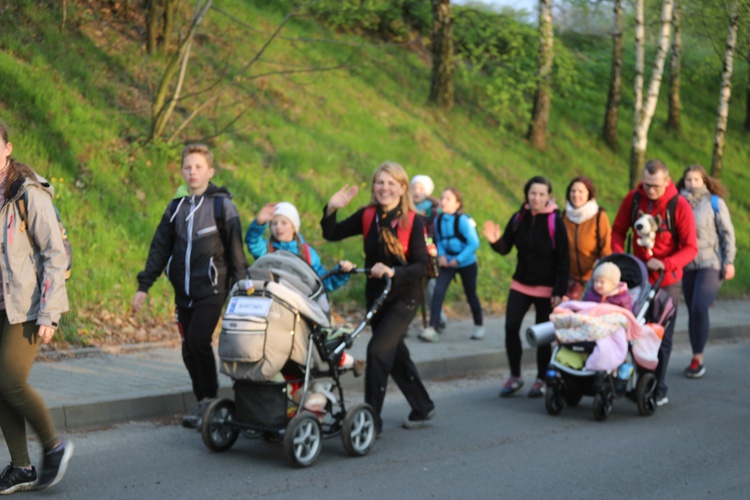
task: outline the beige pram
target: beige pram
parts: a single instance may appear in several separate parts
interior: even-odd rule
[[[340,378],[344,371],[338,363],[344,351],[365,327],[382,303],[390,288],[389,282],[381,297],[358,326],[353,329],[335,329],[330,322],[330,305],[322,280],[304,260],[290,252],[279,250],[259,258],[248,270],[249,278],[239,282],[233,287],[223,319],[219,344],[220,370],[234,380],[234,400],[222,399],[215,401],[206,411],[201,430],[204,443],[213,451],[225,451],[233,445],[240,433],[248,437],[283,441],[287,457],[294,466],[302,467],[314,464],[322,446],[322,439],[340,434],[345,448],[351,456],[360,456],[368,453],[376,438],[374,414],[370,406],[363,403],[346,410]],[[312,413],[305,401],[310,397],[319,396],[320,391],[326,395],[323,412]],[[302,393],[293,399],[290,394],[296,387]],[[351,274],[365,274],[369,270],[355,269]],[[312,392],[313,381],[322,389]]]

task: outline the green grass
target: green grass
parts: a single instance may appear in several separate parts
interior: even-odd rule
[[[330,32],[310,18],[293,18],[282,34],[295,38],[320,38],[349,42],[353,45],[276,41],[258,64],[220,102],[191,124],[179,141],[209,136],[248,105],[249,111],[232,130],[211,141],[220,167],[215,181],[231,188],[245,227],[264,203],[283,200],[294,202],[302,216],[302,232],[329,265],[341,258],[363,262],[360,238],[334,244],[322,240],[318,223],[326,199],[345,183],[360,185],[362,190],[345,215],[369,200],[368,187],[373,169],[384,160],[399,161],[411,175],[427,172],[439,188],[452,184],[465,192],[466,210],[481,224],[490,218],[504,224],[521,203],[523,182],[536,173],[551,177],[559,201],[569,178],[581,173],[591,176],[598,186],[600,202],[613,217],[626,190],[632,119],[632,84],[626,75],[619,133],[620,152],[611,152],[599,138],[609,72],[609,45],[604,42],[568,42],[577,60],[579,89],[564,99],[554,97],[547,152],[535,151],[516,131],[526,129],[522,122],[512,131],[501,129],[482,107],[482,98],[460,82],[457,87],[458,107],[447,117],[426,105],[431,66],[422,50],[369,40],[358,50],[359,37]],[[68,341],[84,344],[98,343],[117,322],[127,320],[137,272],[143,268],[153,230],[180,180],[178,163],[180,144],[143,143],[150,122],[149,94],[157,83],[164,56],[146,58],[136,29],[139,19],[103,21],[81,3],[70,4],[68,27],[60,34],[57,9],[38,9],[35,2],[20,2],[0,13],[0,82],[0,115],[11,127],[15,156],[52,180],[74,249],[74,267],[69,289],[73,311],[66,318],[65,331]],[[660,102],[649,136],[649,156],[663,158],[675,173],[693,162],[710,163],[720,64],[695,50],[686,60],[683,82],[683,132],[679,138],[664,130],[666,103]],[[747,256],[750,206],[740,194],[750,192],[750,175],[743,167],[750,159],[750,146],[741,130],[745,97],[739,89],[748,71],[743,62],[737,66],[723,174],[732,194],[728,200],[738,238],[737,278],[722,288],[723,296],[737,296],[750,290],[750,260]],[[194,48],[185,94],[206,86],[217,73],[237,71],[255,52],[265,39],[212,10],[207,18]],[[484,243],[479,250],[479,295],[490,309],[502,308],[515,257],[500,257]],[[285,11],[272,1],[259,5],[238,0],[223,2],[222,8],[263,32],[270,32],[283,18]],[[172,294],[166,279],[158,280],[144,318],[166,321],[172,317]],[[358,49],[352,66],[337,71],[249,79],[254,75],[293,66],[340,64]],[[333,301],[361,301],[362,282],[335,293]],[[458,310],[465,311],[460,286],[453,286],[448,297]],[[192,97],[179,104],[178,117],[187,113],[199,101]],[[632,65],[632,54],[627,54],[626,73]],[[113,318],[102,327],[101,317]]]

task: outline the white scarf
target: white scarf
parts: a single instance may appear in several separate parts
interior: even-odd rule
[[[566,203],[566,215],[574,224],[580,224],[593,218],[597,214],[599,207],[595,199],[591,199],[578,208],[574,208],[568,200]]]

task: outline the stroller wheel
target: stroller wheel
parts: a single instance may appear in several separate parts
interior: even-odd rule
[[[595,394],[593,406],[593,412],[595,420],[600,421],[604,421],[611,414],[613,403],[613,393],[611,388],[607,385],[600,391]]]
[[[642,416],[650,416],[655,412],[656,406],[656,392],[657,382],[653,373],[647,372],[640,376],[636,388],[636,401],[639,412]]]
[[[564,406],[562,391],[558,384],[553,384],[548,386],[545,396],[545,407],[549,415],[555,416],[560,414]]]
[[[346,414],[342,426],[342,439],[344,448],[350,456],[356,457],[366,455],[371,449],[376,438],[375,423],[375,419],[372,408],[368,404],[362,403],[349,410]]]
[[[213,402],[206,410],[201,428],[201,434],[204,444],[211,450],[215,452],[221,452],[230,449],[237,440],[239,433],[238,429],[232,425],[233,418],[235,409],[234,402],[228,399],[220,399]]]
[[[294,467],[306,467],[312,465],[317,458],[322,447],[322,436],[320,424],[316,417],[309,413],[305,412],[301,412],[294,417],[287,425],[284,437],[284,447],[287,458]]]

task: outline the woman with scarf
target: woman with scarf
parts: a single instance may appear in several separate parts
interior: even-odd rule
[[[722,198],[727,190],[719,181],[707,175],[705,169],[699,165],[692,165],[686,169],[676,186],[682,196],[686,198],[693,209],[697,232],[698,252],[694,260],[684,268],[682,285],[689,316],[688,326],[693,356],[690,364],[685,370],[685,376],[689,378],[701,378],[704,374],[703,351],[709,337],[709,309],[717,295],[724,281],[733,279],[735,272],[734,260],[736,253],[735,235],[727,205]]]
[[[365,401],[372,406],[376,417],[376,433],[382,432],[381,414],[389,375],[393,378],[411,406],[411,412],[403,424],[403,428],[412,429],[421,427],[435,415],[435,407],[422,382],[404,341],[405,334],[421,302],[423,280],[428,274],[428,255],[425,243],[425,231],[423,219],[415,216],[415,210],[408,177],[402,166],[392,162],[385,162],[376,169],[373,175],[370,204],[342,221],[337,222],[337,211],[347,206],[358,192],[357,186],[345,186],[331,197],[325,208],[321,224],[324,238],[330,241],[339,241],[348,237],[362,235],[364,244],[365,266],[371,270],[365,287],[366,308],[370,308],[384,289],[385,282],[382,278],[387,275],[392,281],[392,287],[383,306],[371,320],[372,336],[367,348],[365,379]]]
[[[597,260],[611,254],[611,227],[609,219],[604,211],[598,204],[595,198],[596,192],[594,184],[588,177],[580,176],[573,179],[567,187],[566,198],[566,208],[562,215],[568,237],[570,257],[570,274],[566,296],[572,300],[579,300],[586,284],[591,277],[594,266]]]

